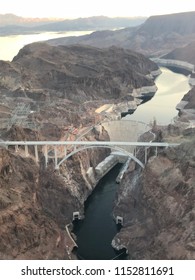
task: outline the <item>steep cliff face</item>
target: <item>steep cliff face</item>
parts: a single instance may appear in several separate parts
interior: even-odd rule
[[[11,149],[7,150],[0,146],[0,237],[0,259],[73,259],[76,257],[72,254],[72,250],[75,244],[71,239],[65,228],[66,225],[71,223],[73,218],[73,212],[79,211],[80,215],[83,215],[84,202],[94,187],[94,184],[86,174],[87,170],[91,167],[95,166],[107,156],[107,150],[103,149],[88,151],[84,151],[71,158],[61,166],[60,171],[54,170],[53,160],[51,158],[46,169],[41,149],[39,153],[40,162],[37,164],[29,148],[30,156],[25,158],[24,151],[19,147],[18,151]],[[32,140],[38,136],[28,129],[28,138],[26,129],[14,127],[7,133],[11,139],[19,139],[25,137],[26,140]],[[104,135],[95,135],[103,140],[108,138],[105,132]],[[94,138],[93,132],[88,137]]]
[[[195,238],[194,234],[195,226],[195,153],[194,147],[195,143],[194,140],[173,149],[166,149],[157,157],[151,157],[142,173],[136,172],[127,174],[122,183],[118,196],[115,209],[115,215],[122,215],[124,218],[124,226],[120,232],[113,240],[113,245],[118,248],[127,247],[130,258],[137,259],[195,259]]]
[[[150,31],[153,35],[154,36],[159,35],[159,29],[161,29],[161,32],[164,33],[171,32],[169,33],[175,32],[182,35],[195,33],[195,27],[192,23],[195,19],[195,12],[185,12],[183,13],[179,13],[164,15],[151,16],[145,23],[142,27],[141,29],[146,31]]]
[[[39,182],[41,175],[38,171],[38,168],[32,159],[25,159],[14,155],[3,149],[0,149],[0,156],[1,160],[0,169],[0,193],[0,210],[1,214],[0,227],[0,233],[1,237],[0,244],[0,259],[39,259],[64,258],[68,258],[68,253],[65,245],[66,235],[63,227],[60,228],[58,224],[41,208],[37,198],[41,186]]]

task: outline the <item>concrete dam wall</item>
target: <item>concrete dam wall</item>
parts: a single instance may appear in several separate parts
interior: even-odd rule
[[[108,133],[110,138],[110,141],[123,141],[136,142],[141,134],[142,134],[150,129],[149,125],[145,124],[146,123],[130,120],[120,119],[122,120],[116,120],[102,123],[102,125]],[[133,153],[133,147],[125,147],[121,146],[121,147],[129,152]]]

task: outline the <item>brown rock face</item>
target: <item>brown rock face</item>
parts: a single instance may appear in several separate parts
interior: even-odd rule
[[[195,141],[180,145],[177,149],[167,149],[160,156],[150,158],[149,162],[142,173],[138,172],[135,174],[127,174],[122,184],[118,197],[115,210],[115,215],[122,215],[124,218],[124,227],[121,231],[115,238],[113,242],[114,246],[119,247],[127,247],[131,259],[195,259],[195,234],[194,236],[195,227],[195,149],[194,151]]]
[[[33,94],[32,90],[41,89],[48,92],[54,90],[55,97],[60,98],[65,98],[79,102],[88,100],[99,99],[105,99],[118,98],[132,92],[133,88],[150,85],[153,85],[153,81],[144,77],[153,70],[158,70],[157,66],[152,62],[140,54],[131,51],[127,51],[118,48],[100,49],[92,47],[75,45],[71,46],[60,46],[54,47],[44,43],[34,43],[23,48],[13,60],[13,66],[21,68],[21,87],[26,88],[28,97],[32,98]],[[38,99],[43,98],[41,94],[36,93]]]
[[[71,254],[69,254],[69,248],[71,252],[71,243],[65,231],[65,227],[64,227],[70,216],[68,213],[64,216],[64,221],[60,223],[51,216],[42,205],[41,194],[44,189],[42,185],[41,178],[45,175],[41,172],[39,173],[38,167],[32,159],[25,159],[14,155],[3,149],[0,149],[0,217],[1,215],[0,224],[0,259],[66,259],[71,258]],[[62,192],[62,184],[59,186],[57,179],[55,184],[52,187],[52,180],[50,185],[58,194],[61,189],[62,195],[60,200],[64,199],[64,205],[68,195],[65,188]],[[58,214],[60,214],[60,201],[55,197],[56,206],[59,211]],[[54,173],[51,178],[56,178]],[[50,200],[51,205],[54,198]],[[52,174],[47,174],[49,178]],[[67,212],[71,210],[70,206]]]
[[[3,114],[2,128],[10,127],[15,124],[41,131],[43,137],[53,140],[61,138],[65,133],[63,129],[69,130],[70,126],[78,127],[83,126],[87,126],[95,123],[99,117],[94,111],[99,107],[108,103],[115,103],[130,98],[135,99],[132,95],[133,89],[145,86],[153,86],[155,92],[154,80],[150,73],[158,69],[157,65],[139,53],[114,47],[107,49],[99,49],[94,47],[74,45],[70,46],[52,46],[46,43],[34,43],[24,47],[13,60],[12,62],[0,62],[0,96],[3,103],[10,111],[9,115]],[[19,112],[21,107],[25,110]]]
[[[79,153],[65,162],[61,167],[59,172],[55,171],[52,158],[49,162],[48,168],[45,168],[41,149],[39,149],[39,154],[40,160],[39,164],[35,163],[33,155],[33,151],[29,150],[31,155],[27,158],[21,148],[17,152],[13,149],[7,150],[0,146],[0,246],[0,259],[73,259],[76,257],[72,254],[72,250],[75,244],[70,238],[65,229],[66,225],[72,223],[73,212],[79,211],[82,216],[83,213],[84,202],[94,187],[94,186],[86,175],[87,168],[95,166],[104,159],[107,153],[105,149],[86,151]],[[38,136],[35,132],[17,127],[13,127],[6,135],[11,139],[19,140],[23,139],[28,140],[37,140]],[[87,137],[94,139],[93,133]],[[102,141],[108,136],[104,133]],[[94,135],[98,140],[100,135]]]

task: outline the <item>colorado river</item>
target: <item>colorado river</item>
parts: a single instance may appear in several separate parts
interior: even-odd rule
[[[113,202],[115,196],[117,185],[115,179],[119,171],[119,166],[116,166],[99,182],[96,188],[88,199],[85,205],[85,219],[74,226],[74,233],[77,235],[78,253],[79,258],[88,259],[111,259],[116,257],[117,253],[111,246],[111,242],[114,236],[117,232],[117,228],[112,216]],[[119,122],[125,123],[124,127],[126,132],[128,126],[132,125],[132,122],[128,122],[128,120],[142,121],[148,123],[156,119],[157,123],[166,124],[172,123],[170,122],[178,113],[175,108],[182,98],[185,93],[187,93],[190,88],[188,81],[188,77],[184,76],[185,75],[175,73],[165,68],[161,68],[162,73],[156,80],[158,90],[152,99],[149,101],[140,105],[133,115],[128,115]],[[112,140],[118,140],[119,134],[125,135],[123,132],[119,132],[118,130],[120,126],[114,122],[110,122],[109,128],[112,133]],[[126,133],[126,137],[129,138],[124,141],[132,141],[131,131],[130,133]]]
[[[188,82],[189,78],[183,74],[175,73],[168,69],[163,67],[161,67],[162,74],[157,77],[155,83],[158,89],[156,93],[152,99],[137,108],[133,115],[127,115],[124,119],[134,120],[138,121],[142,121],[148,124],[154,120],[154,117],[158,124],[162,124],[165,125],[169,124],[178,113],[176,109],[176,105],[180,102],[185,93],[186,93],[190,90],[190,86]]]
[[[111,246],[111,242],[114,236],[117,232],[117,227],[112,215],[113,202],[117,186],[115,179],[121,167],[121,164],[118,164],[106,175],[102,178],[96,187],[92,194],[87,200],[85,207],[85,219],[75,224],[74,231],[77,236],[77,241],[78,249],[77,253],[79,258],[84,259],[94,259],[98,260],[109,259],[115,258],[118,254]]]

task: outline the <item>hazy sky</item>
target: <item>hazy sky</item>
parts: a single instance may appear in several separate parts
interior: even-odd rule
[[[5,0],[1,1],[0,10],[0,14],[13,13],[20,16],[27,17],[53,17],[68,18],[87,17],[92,16],[103,15],[112,17],[119,16],[148,16],[152,15],[173,13],[189,11],[195,11],[195,0]]]

